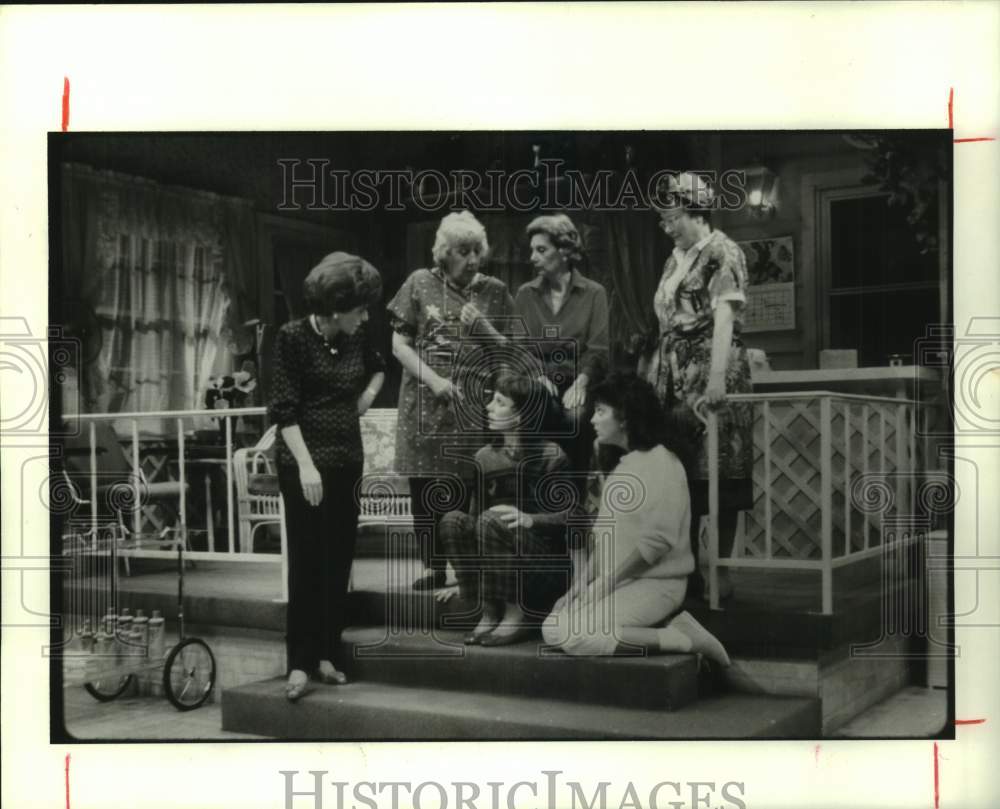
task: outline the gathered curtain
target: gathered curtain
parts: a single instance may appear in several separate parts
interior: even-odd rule
[[[652,302],[662,273],[665,251],[662,239],[650,217],[628,212],[608,212],[601,216],[600,227],[606,235],[607,247],[605,258],[609,281],[608,290],[612,315],[611,322],[611,341],[615,348],[618,365],[624,365],[634,350],[648,350],[658,334],[658,326]]]
[[[67,164],[62,167],[63,283],[66,299],[64,315],[83,344],[78,379],[82,407],[88,411],[108,412],[181,410],[203,407],[204,392],[217,361],[249,340],[241,324],[250,316],[254,295],[253,212],[249,202],[159,184],[149,180]],[[142,423],[143,430],[171,430],[173,425]]]

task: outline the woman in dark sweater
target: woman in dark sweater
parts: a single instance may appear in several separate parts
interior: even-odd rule
[[[347,679],[337,666],[347,586],[353,560],[359,507],[354,490],[364,468],[359,418],[371,405],[383,384],[385,364],[366,334],[367,308],[381,297],[382,285],[378,271],[359,257],[340,252],[328,255],[310,272],[304,283],[304,300],[309,316],[284,324],[278,332],[274,349],[270,419],[280,427],[277,451],[279,484],[284,501],[288,541],[288,573],[287,646],[289,676],[285,695],[293,702],[305,693],[310,671],[322,682],[343,684]]]
[[[444,515],[441,524],[442,542],[456,574],[463,599],[482,606],[482,619],[464,642],[489,646],[509,645],[533,634],[557,597],[565,591],[573,564],[583,565],[585,552],[580,546],[585,533],[579,530],[583,515],[569,477],[569,459],[557,444],[541,437],[553,420],[551,398],[541,384],[525,375],[501,374],[487,408],[487,426],[498,438],[475,453],[478,481],[469,512],[453,511]]]

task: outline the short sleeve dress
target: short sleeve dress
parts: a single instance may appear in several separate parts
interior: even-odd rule
[[[483,442],[483,414],[489,390],[502,359],[483,323],[463,324],[460,319],[461,308],[467,303],[473,303],[498,332],[507,333],[513,316],[513,301],[505,284],[498,279],[477,273],[464,289],[452,283],[439,268],[416,270],[408,277],[387,307],[395,330],[412,339],[415,350],[423,361],[440,376],[451,380],[461,388],[464,398],[461,403],[438,399],[428,386],[404,368],[399,395],[396,440],[396,472],[409,476],[429,476],[447,474],[468,478],[475,475],[474,453]],[[473,447],[466,458],[462,450],[463,445]]]
[[[706,389],[710,372],[715,310],[719,302],[730,301],[734,314],[733,334],[726,369],[726,394],[752,393],[749,360],[741,336],[748,282],[745,258],[740,247],[720,231],[714,230],[685,270],[675,254],[667,260],[654,300],[654,307],[660,326],[659,344],[647,374],[665,408],[680,426],[701,437],[692,481],[705,483],[708,477],[707,438],[703,425],[692,409]],[[731,402],[719,411],[719,445],[720,507],[743,509],[752,507],[752,405]]]

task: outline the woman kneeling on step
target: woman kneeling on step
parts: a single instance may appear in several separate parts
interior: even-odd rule
[[[684,600],[688,576],[695,567],[689,537],[691,513],[686,471],[679,457],[663,444],[678,437],[664,434],[664,415],[652,386],[635,375],[612,375],[593,390],[595,410],[592,420],[599,444],[617,446],[626,452],[605,479],[598,514],[592,528],[593,548],[582,576],[575,576],[569,591],[556,604],[541,628],[545,642],[572,655],[597,655],[690,652],[699,653],[725,667],[730,661],[721,643],[685,611],[677,614]]]
[[[571,556],[582,566],[583,551],[567,551],[568,538],[583,532],[567,531],[567,525],[580,510],[575,489],[568,482],[569,460],[559,445],[540,436],[553,417],[549,409],[550,396],[541,384],[525,375],[501,374],[486,409],[488,428],[497,438],[475,454],[479,482],[468,513],[454,511],[444,515],[440,527],[442,543],[456,575],[463,600],[482,607],[482,618],[464,642],[494,647],[518,642],[533,634],[569,581]]]

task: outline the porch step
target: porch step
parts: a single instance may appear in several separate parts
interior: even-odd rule
[[[722,610],[712,610],[704,600],[688,598],[684,607],[723,643],[731,656],[773,659],[794,659],[819,661],[850,644],[875,643],[882,637],[889,609],[912,608],[920,584],[911,578],[887,583],[877,579],[854,584],[836,597],[834,615],[822,615],[816,603],[814,610],[786,608],[777,596],[771,604],[757,598],[742,596],[738,582],[735,596],[723,604]],[[755,582],[754,595],[764,589],[765,576],[744,574],[736,581]],[[796,580],[788,578],[783,583],[799,584]]]
[[[259,564],[229,565],[200,562],[185,572],[183,608],[186,622],[250,630],[261,630],[285,633],[286,605],[281,599],[280,565]],[[178,616],[177,574],[172,570],[159,575],[136,575],[119,577],[118,599],[119,607],[127,607],[134,613],[140,608],[149,616],[154,609],[159,610],[170,625]],[[241,588],[252,590],[253,595],[242,592]],[[64,598],[73,598],[69,592],[64,591]]]
[[[342,686],[317,685],[300,701],[291,705],[284,696],[284,680],[277,678],[227,690],[222,697],[222,730],[251,733],[290,740],[472,740],[587,739],[592,740],[669,739],[812,738],[819,735],[819,707],[816,699],[739,695],[715,697],[675,712],[570,703],[565,701],[363,682]]]
[[[677,710],[695,701],[698,691],[698,667],[694,655],[666,655],[635,657],[571,657],[544,648],[541,637],[501,649],[462,645],[463,633],[454,631],[390,632],[384,628],[357,628],[346,631],[344,638],[354,676],[360,681],[502,695],[525,696],[574,702],[664,711]]]

